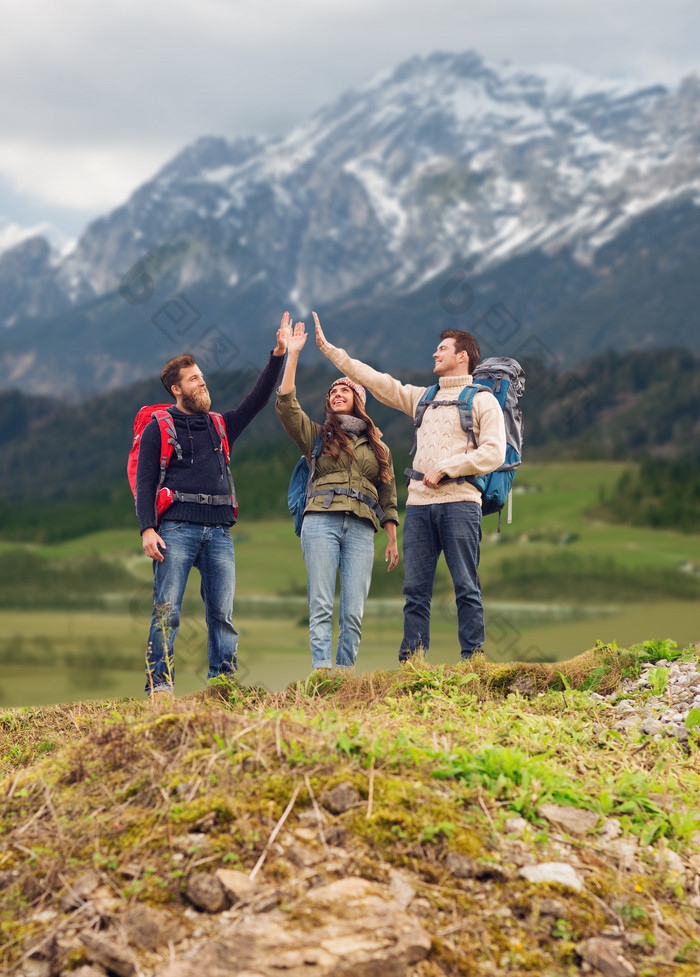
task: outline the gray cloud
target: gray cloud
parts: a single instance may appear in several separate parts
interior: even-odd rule
[[[671,82],[699,67],[694,42],[700,32],[700,11],[687,0],[591,0],[585,6],[574,0],[495,0],[489,5],[466,4],[463,0],[262,0],[254,4],[232,0],[112,0],[107,4],[90,4],[80,0],[31,0],[21,6],[16,0],[4,15],[0,47],[0,87],[8,94],[0,108],[0,181],[13,190],[15,198],[0,197],[5,212],[15,220],[29,212],[74,213],[87,218],[116,205],[182,146],[201,135],[279,134],[305,119],[315,109],[414,54],[474,49],[491,62],[509,61],[527,68],[542,63],[559,63],[607,77],[633,76],[643,81]]]

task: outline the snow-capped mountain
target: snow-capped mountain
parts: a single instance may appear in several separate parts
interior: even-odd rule
[[[16,286],[0,304],[4,324],[23,323],[22,333],[65,338],[69,318],[74,332],[110,329],[103,350],[91,337],[84,355],[119,360],[112,372],[105,361],[97,372],[101,383],[117,383],[128,364],[142,372],[152,371],[163,356],[164,339],[132,324],[140,302],[123,300],[130,273],[141,266],[161,296],[185,294],[214,321],[233,322],[237,341],[253,342],[260,325],[285,307],[304,314],[311,307],[333,310],[407,304],[466,263],[486,294],[511,280],[509,296],[520,296],[510,272],[535,256],[538,273],[567,258],[561,274],[562,295],[552,295],[552,310],[574,289],[597,289],[611,274],[607,251],[645,221],[671,208],[682,208],[684,226],[695,223],[700,192],[700,77],[690,77],[676,90],[601,81],[555,67],[536,72],[487,65],[476,54],[438,54],[411,60],[333,103],[280,140],[203,138],[180,153],[121,207],[89,226],[71,253],[59,260],[35,240],[0,254],[0,285],[10,279]],[[28,346],[6,332],[12,363],[27,362]],[[520,299],[519,314],[546,316],[548,310]],[[41,354],[35,349],[31,376],[41,375]],[[382,340],[374,335],[374,349],[381,359]],[[30,378],[24,367],[15,376]]]

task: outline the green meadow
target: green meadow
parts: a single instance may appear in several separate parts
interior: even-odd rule
[[[497,531],[497,516],[484,519],[481,567],[487,630],[486,652],[493,661],[564,661],[603,641],[627,647],[640,641],[671,638],[682,648],[699,639],[697,602],[700,595],[700,535],[613,524],[601,518],[601,501],[628,465],[568,462],[525,466],[519,474],[513,502],[513,523]],[[0,542],[0,704],[5,707],[143,694],[143,649],[151,611],[151,564],[142,554],[135,524],[133,530],[107,530],[46,547]],[[233,619],[239,633],[239,674],[242,681],[276,691],[310,672],[305,571],[299,543],[288,518],[247,522],[244,511],[233,533],[236,556],[236,597]],[[358,661],[358,672],[394,667],[402,630],[401,566],[388,576],[382,559],[386,536],[377,535],[375,568]],[[184,694],[206,685],[206,631],[199,594],[199,574],[191,573],[176,649],[177,691]],[[434,663],[457,661],[456,618],[450,576],[441,560],[436,578],[430,656]]]

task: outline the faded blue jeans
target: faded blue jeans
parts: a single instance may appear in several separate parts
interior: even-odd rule
[[[339,633],[335,664],[340,667],[352,667],[355,663],[361,636],[361,624],[370,584],[374,552],[374,529],[370,522],[347,512],[318,513],[312,512],[305,515],[302,523],[301,540],[307,571],[307,590],[309,601],[310,642],[313,668],[331,667],[333,606],[336,578],[340,574]]]
[[[484,640],[484,618],[478,570],[481,535],[481,506],[475,502],[452,502],[429,505],[411,505],[406,507],[403,535],[404,579],[404,636],[399,651],[399,661],[405,661],[410,654],[419,648],[427,652],[430,640],[430,611],[437,562],[442,551],[454,584],[458,619],[458,634],[462,659],[469,659],[474,651],[480,651]]]
[[[146,693],[174,687],[173,644],[179,628],[181,605],[189,573],[194,565],[201,573],[201,595],[205,605],[208,634],[208,678],[232,673],[236,669],[238,636],[232,624],[232,609],[235,586],[234,550],[229,528],[163,520],[158,530],[166,545],[163,562],[153,561],[154,585],[154,606],[146,656]]]

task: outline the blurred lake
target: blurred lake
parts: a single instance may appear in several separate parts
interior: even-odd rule
[[[142,697],[144,693],[143,658],[150,610],[148,606],[131,607],[130,612],[0,611],[0,707],[6,708],[117,697]],[[625,647],[646,640],[672,638],[681,648],[700,638],[696,603],[668,601],[607,607],[486,602],[486,654],[493,661],[565,661],[589,649],[599,640]],[[234,623],[239,633],[239,680],[277,692],[311,672],[306,599],[302,597],[243,599],[235,605]],[[397,668],[397,651],[402,637],[402,600],[392,599],[368,600],[356,672]],[[201,607],[192,601],[185,605],[181,630],[175,645],[176,691],[181,696],[206,686],[206,627]],[[455,607],[452,594],[434,599],[430,659],[434,663],[455,663],[459,658]]]

